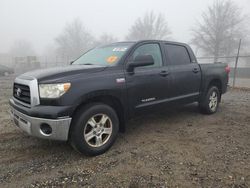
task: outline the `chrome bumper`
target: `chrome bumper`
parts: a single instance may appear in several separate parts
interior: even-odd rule
[[[48,139],[65,141],[68,140],[68,134],[70,126],[71,120],[72,118],[52,119],[47,119],[41,118],[31,117],[20,112],[15,109],[11,106],[10,105],[11,110],[10,112],[12,120],[13,120],[16,125],[17,126],[24,131],[30,135],[41,138]],[[50,134],[45,134],[41,129],[41,125],[43,124],[47,124],[51,127],[52,131]]]

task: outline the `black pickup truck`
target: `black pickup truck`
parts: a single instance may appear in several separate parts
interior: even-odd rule
[[[95,48],[87,52],[73,62],[68,66],[34,71],[23,74],[15,79],[13,89],[13,96],[10,100],[11,114],[16,125],[29,134],[41,138],[68,141],[77,151],[90,155],[98,155],[109,149],[114,142],[119,131],[124,132],[127,120],[139,114],[167,107],[197,102],[202,112],[212,114],[216,112],[222,95],[227,89],[229,67],[224,63],[206,64],[198,64],[193,52],[189,46],[182,43],[152,40],[134,42],[120,42]]]

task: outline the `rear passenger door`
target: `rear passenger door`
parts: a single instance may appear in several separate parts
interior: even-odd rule
[[[165,52],[165,53],[167,57],[167,61],[169,62],[169,70],[171,75],[170,92],[169,90],[170,99],[188,99],[192,100],[186,102],[191,102],[191,101],[196,99],[199,94],[200,85],[201,81],[201,75],[200,68],[197,62],[192,62],[187,47],[183,45],[171,44],[166,43],[168,44],[164,44]]]

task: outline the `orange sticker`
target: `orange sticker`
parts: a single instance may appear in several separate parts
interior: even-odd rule
[[[107,58],[106,61],[111,64],[117,61],[118,57],[116,56],[111,56]]]

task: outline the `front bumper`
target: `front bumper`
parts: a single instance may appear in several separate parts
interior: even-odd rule
[[[68,136],[71,120],[72,118],[68,117],[55,119],[39,118],[26,115],[17,110],[13,107],[13,100],[10,100],[10,103],[12,103],[12,105],[10,105],[11,110],[10,113],[13,120],[16,125],[21,129],[30,135],[41,138],[64,141],[68,140]],[[51,133],[47,134],[42,131],[41,126],[46,124],[50,126],[51,128]]]

